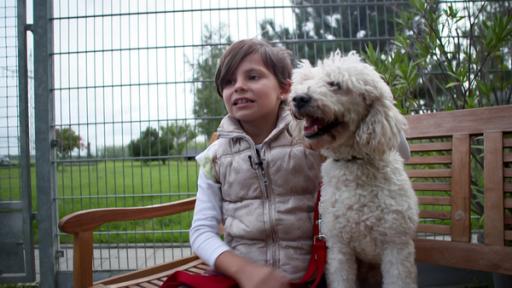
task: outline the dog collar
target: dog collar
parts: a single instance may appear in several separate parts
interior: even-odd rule
[[[338,162],[342,161],[346,162],[350,162],[354,161],[363,160],[363,158],[361,157],[353,156],[353,154],[350,158],[344,159],[333,159],[333,161]]]

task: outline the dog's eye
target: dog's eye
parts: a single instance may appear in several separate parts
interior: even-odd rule
[[[334,88],[338,90],[341,90],[341,84],[339,82],[333,81],[329,81],[325,83],[329,86],[329,87]]]

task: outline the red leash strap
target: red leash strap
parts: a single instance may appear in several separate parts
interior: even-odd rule
[[[326,253],[327,249],[324,237],[320,232],[319,221],[320,221],[318,208],[320,197],[320,189],[319,189],[314,209],[314,223],[313,230],[314,236],[311,257],[308,265],[308,269],[301,280],[297,282],[291,282],[289,287],[298,288],[308,287],[313,288],[317,287],[325,271],[326,259]],[[208,275],[194,274],[184,271],[176,271],[170,275],[160,287],[163,288],[178,288],[183,287],[200,288],[204,287],[213,288],[234,288],[238,287],[236,281],[229,277],[222,275]]]
[[[200,288],[204,287],[213,288],[235,288],[239,286],[236,281],[229,277],[222,275],[210,275],[194,274],[184,271],[176,271],[170,275],[160,287],[163,288],[176,288],[185,287]]]
[[[316,200],[314,209],[313,244],[311,256],[306,273],[300,281],[290,283],[291,288],[299,288],[304,287],[304,285],[314,281],[309,287],[317,287],[324,273],[326,264],[326,258],[327,248],[325,240],[325,236],[320,233],[320,221],[319,213],[320,189],[319,189]]]

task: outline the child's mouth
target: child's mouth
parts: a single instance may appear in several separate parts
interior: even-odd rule
[[[233,106],[235,106],[243,104],[254,103],[254,101],[250,99],[246,98],[239,98],[233,101]]]

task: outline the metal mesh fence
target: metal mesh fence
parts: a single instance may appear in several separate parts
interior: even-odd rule
[[[59,217],[88,208],[140,206],[162,203],[195,196],[198,168],[193,157],[203,150],[225,112],[212,81],[218,59],[225,47],[235,40],[252,37],[264,38],[291,50],[297,60],[305,58],[315,62],[337,49],[343,52],[364,51],[370,44],[379,51],[392,50],[397,41],[396,34],[404,32],[399,20],[410,0],[326,0],[322,1],[246,0],[231,1],[209,0],[194,1],[180,0],[163,1],[153,0],[55,0],[52,4],[53,48],[50,58],[54,65],[52,91],[54,97],[56,164],[56,202]],[[107,225],[95,234],[94,267],[96,271],[130,270],[170,261],[190,254],[188,235],[191,213],[151,220]],[[0,205],[3,209],[11,202],[21,201],[22,180],[20,119],[18,52],[16,12],[19,1],[7,0],[0,3]],[[510,69],[512,60],[509,45],[486,57],[500,56],[503,62],[488,61],[480,68],[487,76],[472,91],[491,89],[489,102],[468,105],[498,105],[511,103]],[[485,11],[510,11],[512,1],[454,1],[436,1],[436,9],[462,16],[472,15],[469,19],[475,23],[482,19]],[[457,25],[466,25],[465,21],[442,26],[440,30],[448,55],[486,35],[478,34],[473,38],[453,32]],[[72,270],[71,236],[59,233],[55,237],[63,252],[59,262],[59,271]],[[29,99],[28,120],[30,124],[30,159],[34,156],[33,100]],[[415,26],[404,34],[411,37],[423,31],[425,23],[415,16],[411,21]],[[450,73],[441,69],[429,71],[430,80],[442,82]],[[28,80],[29,98],[32,94],[31,45],[28,52]],[[433,92],[459,96],[450,90],[459,86],[445,86]],[[449,240],[445,235],[421,235],[421,237]],[[481,227],[476,224],[471,229],[477,233]],[[475,184],[474,192],[482,193]],[[10,266],[6,260],[1,265]]]
[[[214,131],[224,113],[212,82],[218,58],[225,47],[233,41],[251,37],[265,38],[292,51],[296,59],[306,58],[313,62],[338,49],[343,52],[354,50],[362,51],[370,44],[380,50],[388,48],[400,28],[397,20],[409,1],[368,0],[364,1],[294,1],[264,0],[227,1],[213,0],[191,1],[113,1],[55,0],[53,4],[53,51],[50,55],[54,65],[55,133],[56,137],[57,195],[56,201],[60,218],[72,212],[89,208],[139,206],[168,202],[195,195],[198,168],[193,158],[206,147],[209,135]],[[94,270],[129,270],[173,260],[189,254],[188,229],[192,215],[185,214],[156,220],[107,225],[95,234]],[[60,233],[58,237],[65,257],[60,259],[60,271],[72,269],[71,237]]]
[[[0,235],[0,254],[3,258],[0,262],[0,283],[10,283],[24,281],[33,281],[35,274],[32,234],[32,223],[31,166],[31,157],[29,139],[29,120],[32,116],[29,106],[32,104],[27,97],[30,87],[28,83],[33,77],[32,73],[27,74],[26,64],[28,56],[25,52],[27,45],[27,37],[19,37],[19,31],[24,28],[25,21],[24,4],[13,0],[8,0],[0,3]]]
[[[212,84],[217,59],[223,49],[231,42],[242,38],[262,37],[289,47],[297,58],[319,59],[336,49],[344,51],[360,50],[369,40],[378,46],[386,44],[392,38],[395,28],[394,20],[406,1],[311,1],[133,1],[53,1],[54,51],[51,56],[54,63],[55,128],[58,142],[57,153],[57,201],[60,217],[78,210],[101,207],[140,206],[171,201],[195,195],[197,167],[191,158],[206,147],[207,140],[224,112],[211,112],[212,107],[222,105]],[[108,225],[95,234],[95,270],[126,270],[170,260],[188,253],[188,228],[191,216],[187,214],[157,220]],[[71,270],[70,246],[71,238],[66,235],[59,235],[65,257],[61,259],[60,270]],[[300,23],[302,17],[315,17],[313,24]],[[164,138],[167,133],[180,136],[168,141]],[[199,106],[206,107],[207,113],[201,113]],[[197,134],[186,136],[190,129]],[[161,139],[152,142],[151,137]]]
[[[18,114],[19,110],[18,101],[18,70],[17,31],[16,12],[17,7],[15,1],[5,1],[0,6],[0,49],[1,53],[0,60],[0,164],[0,201],[19,201],[20,199],[19,167],[16,166],[19,154],[19,121]]]

